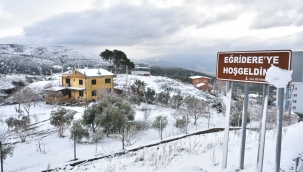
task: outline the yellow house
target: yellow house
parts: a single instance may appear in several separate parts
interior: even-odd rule
[[[114,74],[103,69],[73,69],[68,71],[61,74],[61,81],[60,86],[49,89],[47,90],[55,92],[61,91],[63,95],[61,101],[75,100],[77,101],[81,100],[83,101],[96,99],[100,97],[105,91],[109,92],[113,92],[113,88],[114,86],[113,82]],[[46,99],[46,103],[52,103],[47,101],[49,100]]]

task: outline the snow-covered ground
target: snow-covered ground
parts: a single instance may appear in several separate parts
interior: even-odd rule
[[[70,134],[68,130],[64,133],[65,138],[59,138],[58,134],[48,120],[50,116],[51,111],[57,108],[52,105],[48,105],[43,102],[40,102],[30,109],[31,122],[36,128],[33,135],[29,136],[25,143],[21,143],[16,135],[12,133],[7,141],[12,143],[16,142],[13,156],[7,158],[4,162],[4,171],[28,171],[28,172],[59,168],[58,171],[131,171],[137,172],[146,171],[169,171],[173,172],[178,171],[222,171],[223,137],[223,132],[219,132],[186,137],[182,139],[152,147],[139,150],[136,152],[129,152],[123,155],[98,160],[81,164],[74,167],[68,166],[68,164],[74,163],[74,142],[70,138]],[[289,172],[294,165],[294,159],[303,153],[303,122],[283,128],[283,134],[281,164],[281,169]],[[184,84],[178,81],[163,77],[142,77],[128,75],[128,84],[132,84],[134,80],[139,79],[147,83],[147,87],[154,89],[158,93],[164,90],[168,86],[175,90],[172,94],[179,92],[183,95],[194,95],[202,99],[206,99],[211,96],[204,94],[189,84]],[[76,144],[76,158],[80,161],[113,154],[122,151],[122,146],[121,141],[111,138],[104,138],[98,146],[96,152],[96,145],[88,143]],[[135,107],[136,114],[135,119],[139,120],[143,118],[143,113],[142,108],[146,106],[151,109],[150,122],[154,120],[157,115],[166,115],[168,118],[168,125],[163,134],[163,140],[183,136],[174,125],[174,119],[171,114],[176,110],[169,108],[156,105],[147,105],[141,102],[141,105]],[[226,171],[237,171],[239,168],[239,161],[241,137],[241,130],[230,131],[227,167]],[[258,140],[259,135],[256,131],[247,130],[245,162],[243,171],[255,171],[255,167],[257,159]],[[263,171],[273,171],[275,163],[275,130],[267,131]],[[138,141],[130,147],[126,147],[127,150],[161,141],[158,132],[152,129],[148,129],[147,131],[143,132]],[[12,116],[17,117],[15,110],[15,105],[8,105],[4,106],[0,106],[0,125],[5,128],[7,127],[4,120]],[[192,119],[187,132],[192,133],[209,129],[207,128],[207,118],[200,118],[195,126]],[[223,114],[218,114],[215,110],[211,110],[212,117],[210,121],[210,127],[224,127],[224,118]],[[67,106],[65,108],[77,111],[75,119],[81,118],[85,107],[71,107]],[[126,81],[126,75],[118,75],[116,79],[117,86],[122,88]],[[51,81],[42,81],[28,86],[38,89],[43,87]]]

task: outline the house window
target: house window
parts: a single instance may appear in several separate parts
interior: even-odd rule
[[[196,82],[199,82],[199,79],[196,79]]]
[[[79,80],[79,85],[83,85],[83,80]]]
[[[293,109],[296,109],[296,106],[293,106]]]
[[[82,97],[83,97],[83,91],[81,89],[79,92],[79,96]]]
[[[293,100],[293,103],[296,103],[296,100]]]
[[[92,81],[92,85],[96,85],[96,79],[95,79],[93,80]]]
[[[106,84],[111,83],[111,79],[110,78],[106,78],[108,79],[105,79],[105,82]]]
[[[92,96],[96,96],[97,94],[96,95],[96,90],[93,90],[92,92]]]
[[[297,97],[297,94],[294,94],[294,97]]]
[[[70,79],[68,78],[66,78],[66,83],[70,83]]]
[[[204,83],[206,83],[206,79],[204,79]]]

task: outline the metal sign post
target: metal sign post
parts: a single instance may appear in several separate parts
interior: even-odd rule
[[[226,104],[225,121],[224,139],[223,147],[224,146],[223,152],[222,165],[222,169],[225,169],[227,165],[228,146],[229,136],[230,117],[231,102],[232,92],[232,88],[233,82],[229,81],[231,82],[228,82],[227,102]]]
[[[0,140],[0,161],[1,159],[0,163],[1,167],[1,172],[3,172],[3,159],[2,148],[2,144]]]
[[[232,89],[232,81],[236,81],[248,83],[256,83],[269,84],[265,79],[267,70],[273,65],[281,69],[287,70],[291,70],[291,66],[292,50],[263,50],[261,51],[244,51],[222,52],[218,52],[217,57],[217,67],[216,78],[219,80],[229,81],[229,86],[227,96],[226,113],[225,117],[226,119],[225,123],[223,156],[222,161],[222,169],[225,169],[227,165],[228,141],[230,114],[231,101]],[[259,141],[258,158],[258,164],[257,164],[259,171],[262,171],[264,148],[265,141],[266,123],[266,118],[268,102],[268,93],[269,87],[268,85],[263,88],[262,119],[261,129],[262,131]],[[281,143],[282,119],[283,114],[283,96],[279,100],[282,104],[279,108],[278,126],[278,130],[276,154],[276,168],[279,172],[280,165]],[[243,169],[244,164],[246,131],[246,122],[247,116],[245,116],[245,111],[247,111],[245,103],[244,102],[244,107],[242,123],[242,135],[240,164],[240,168]],[[244,97],[248,99],[248,95]]]
[[[265,146],[266,127],[266,121],[267,115],[268,103],[269,89],[269,85],[264,85],[263,90],[263,98],[262,109],[262,117],[261,128],[259,142],[258,150],[257,167],[257,171],[261,172],[263,167],[264,150]]]
[[[275,171],[278,172],[280,171],[280,164],[281,150],[282,132],[283,114],[284,95],[284,88],[279,88],[278,91],[278,105],[279,103],[277,118],[277,131],[276,148],[276,156],[275,167]]]
[[[265,90],[265,85],[263,85],[263,89],[262,100],[262,109],[260,113],[261,118],[259,128],[260,126],[260,130],[258,144],[258,150],[257,161],[257,165],[259,162],[259,155],[260,149],[261,137],[262,123],[263,112],[264,104],[265,91],[266,89]]]
[[[244,101],[243,106],[242,123],[242,130],[241,128],[242,136],[241,145],[240,162],[240,169],[243,169],[244,165],[245,146],[246,134],[247,118],[248,104],[248,100],[249,96],[248,98],[249,87],[248,83],[245,83],[244,92]]]

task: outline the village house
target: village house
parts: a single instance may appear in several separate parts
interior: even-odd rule
[[[211,88],[210,83],[211,78],[203,76],[192,76],[188,78],[192,79],[191,80],[193,85],[198,88],[198,89],[204,91],[205,93],[205,91],[209,93],[211,92]]]
[[[113,92],[113,88],[114,86],[113,82],[114,74],[103,69],[73,69],[68,71],[61,74],[61,80],[59,86],[53,87],[47,89],[46,103],[54,104],[54,102],[61,103],[69,103],[82,102],[94,100],[99,98],[105,92]]]

